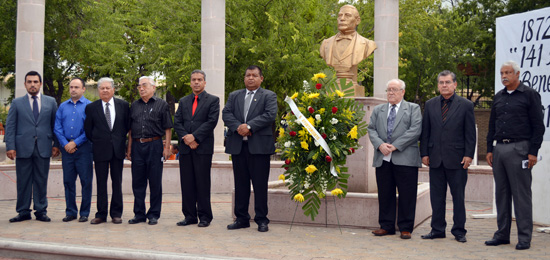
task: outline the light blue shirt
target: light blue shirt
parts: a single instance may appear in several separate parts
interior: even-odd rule
[[[84,130],[84,122],[86,117],[85,112],[85,107],[92,102],[90,101],[83,96],[75,103],[70,99],[62,103],[59,107],[56,113],[56,117],[54,129],[54,132],[62,148],[72,140],[79,146],[88,140],[87,139]]]

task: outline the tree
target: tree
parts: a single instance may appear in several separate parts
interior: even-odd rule
[[[5,80],[7,76],[11,75],[15,73],[15,44],[16,26],[17,2],[10,0],[0,0],[0,17],[3,17],[0,20],[0,82]],[[15,81],[15,77],[9,77],[7,82],[6,87],[12,91],[12,93],[5,104],[11,103],[11,101],[14,97]]]

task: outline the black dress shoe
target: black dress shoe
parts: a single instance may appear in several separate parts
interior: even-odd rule
[[[150,218],[148,224],[150,225],[154,225],[158,224],[158,219],[156,218]]]
[[[200,221],[198,225],[198,227],[208,227],[210,224],[210,222],[206,221]]]
[[[29,214],[24,215],[18,214],[18,215],[14,217],[9,220],[10,223],[25,221],[25,220],[29,220],[31,219],[31,215]]]
[[[112,219],[112,223],[117,224],[121,224],[122,222],[122,218],[120,217],[113,217]]]
[[[45,214],[41,214],[43,215],[38,215],[36,216],[36,220],[44,222],[49,222],[52,220]]]
[[[444,238],[447,236],[444,234],[436,234],[432,232],[429,233],[420,237],[423,239],[431,239]]]
[[[530,243],[526,242],[519,242],[516,246],[516,250],[525,250],[530,248]]]
[[[242,222],[236,221],[233,223],[228,225],[227,228],[228,230],[232,230],[244,228],[248,228],[250,227],[250,223],[248,222]]]
[[[135,224],[139,223],[146,222],[146,220],[147,219],[143,218],[142,219],[138,218],[135,217],[131,219],[127,222],[130,224]]]
[[[466,236],[464,235],[456,235],[455,238],[456,241],[463,243],[467,242]]]
[[[106,222],[106,220],[102,218],[95,218],[91,220],[90,223],[94,225]]]
[[[195,219],[196,220],[187,219],[185,219],[179,222],[177,222],[177,225],[180,226],[185,226],[193,224],[197,224],[199,222]]]
[[[61,220],[64,222],[69,222],[76,219],[77,218],[76,216],[72,216],[68,215]]]
[[[510,244],[510,240],[504,240],[493,238],[493,239],[486,241],[485,240],[485,245],[490,246],[497,246],[503,244]]]
[[[87,222],[88,221],[88,217],[86,216],[81,216],[78,221],[81,222]]]
[[[261,232],[267,232],[269,230],[268,225],[267,223],[260,223],[262,224],[258,224],[258,231]]]

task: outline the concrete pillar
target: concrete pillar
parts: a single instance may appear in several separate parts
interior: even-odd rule
[[[206,82],[207,82],[206,91],[220,98],[220,109],[223,109],[225,102],[225,28],[225,0],[202,0],[201,11],[201,69],[206,72],[207,77]],[[214,160],[227,160],[228,156],[224,154],[223,138],[224,134],[224,127],[220,112],[220,119],[214,133],[215,135]]]
[[[24,80],[25,74],[29,71],[34,70],[38,72],[43,76],[44,35],[45,13],[45,0],[18,0],[17,21],[16,48],[16,70],[15,97],[20,97],[27,93],[24,84]]]
[[[398,77],[399,40],[399,0],[375,0],[375,35],[374,39],[378,47],[374,56],[374,97],[382,98],[386,99],[385,84],[390,80]]]

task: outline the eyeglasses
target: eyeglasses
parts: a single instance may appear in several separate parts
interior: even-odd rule
[[[385,90],[387,91],[385,92],[390,93],[398,93],[396,92],[400,91],[404,89],[393,88],[390,88]]]
[[[450,85],[454,82],[452,81],[439,81],[438,84],[441,85]]]
[[[144,88],[145,88],[150,84],[144,83],[137,85],[136,89],[137,87],[137,89]]]

